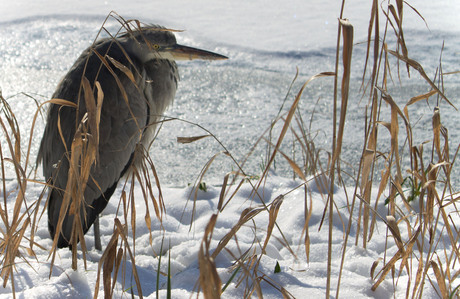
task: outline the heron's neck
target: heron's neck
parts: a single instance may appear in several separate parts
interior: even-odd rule
[[[162,52],[151,50],[152,51],[148,51],[145,53],[141,53],[140,60],[144,63],[151,60],[158,59],[162,59],[167,60],[174,61],[174,57],[168,52]]]

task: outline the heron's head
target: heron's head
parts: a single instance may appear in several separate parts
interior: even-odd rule
[[[158,26],[150,26],[148,27],[144,27],[139,30],[131,31],[122,36],[128,44],[128,47],[144,62],[153,59],[184,60],[192,60],[196,59],[207,60],[218,60],[227,59],[227,57],[216,53],[177,44],[174,34],[168,29]]]

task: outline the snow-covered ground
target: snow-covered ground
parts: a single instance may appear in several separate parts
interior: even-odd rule
[[[328,237],[326,224],[318,231],[325,203],[325,195],[320,194],[314,182],[309,184],[312,212],[309,224],[310,246],[309,263],[307,261],[302,233],[305,221],[304,208],[304,187],[291,191],[302,183],[270,174],[267,184],[259,192],[266,203],[271,202],[275,197],[287,193],[281,205],[277,222],[284,235],[284,241],[275,228],[274,235],[278,238],[270,242],[262,259],[258,274],[265,273],[271,282],[284,288],[296,298],[324,297],[327,271],[326,264]],[[163,221],[164,233],[155,218],[152,224],[153,247],[149,242],[149,233],[144,223],[145,209],[143,202],[136,204],[137,221],[136,242],[136,263],[144,297],[155,298],[158,261],[154,256],[159,253],[163,242],[162,272],[167,273],[167,260],[170,253],[172,280],[172,298],[190,298],[199,277],[198,254],[205,229],[212,214],[216,212],[220,187],[208,186],[207,192],[200,191],[197,198],[193,225],[189,226],[193,202],[187,202],[192,188],[163,188],[167,214]],[[77,272],[71,271],[71,251],[64,249],[58,251],[52,274],[49,279],[50,264],[47,251],[36,248],[37,260],[29,258],[29,266],[18,259],[16,279],[16,292],[25,298],[92,298],[97,277],[98,263],[102,253],[93,249],[88,252],[86,270],[81,261]],[[371,291],[370,266],[385,252],[385,226],[381,224],[377,229],[379,236],[375,236],[367,249],[350,245],[347,251],[340,291],[342,298],[392,298],[394,293],[391,281],[385,281],[375,292]],[[215,248],[219,242],[237,222],[246,207],[259,205],[261,200],[250,200],[252,188],[247,182],[218,217],[210,248]],[[237,244],[233,239],[226,248],[234,255],[247,250],[260,252],[269,218],[267,212],[263,211],[239,231]],[[340,264],[344,229],[342,221],[346,224],[348,220],[346,212],[340,220],[337,216],[334,221],[333,262],[333,295]],[[107,245],[112,234],[113,220],[117,210],[119,194],[115,194],[101,217],[102,244]],[[128,259],[125,275],[120,271],[118,275],[115,297],[131,297],[131,287],[137,296],[137,290]],[[216,259],[217,270],[223,283],[227,282],[235,269],[233,256],[224,250]],[[52,243],[43,220],[37,232],[36,241],[45,248],[50,248]],[[223,294],[225,298],[243,298],[244,283],[236,289],[237,276]],[[261,282],[264,298],[281,298],[280,292],[266,282]],[[338,207],[344,207],[347,203],[345,193],[337,190],[335,200]],[[160,276],[160,298],[166,298],[166,277]],[[0,288],[0,298],[11,298],[11,288],[9,284],[5,289]],[[403,297],[407,276],[403,275],[399,282],[400,287],[399,298]],[[91,229],[86,238],[88,248],[94,248],[93,234]],[[424,294],[429,298],[435,295],[428,285]],[[392,253],[398,250],[393,241],[387,250]],[[40,187],[32,187],[31,194],[40,192]],[[280,273],[274,273],[276,263],[280,265]],[[293,253],[284,244],[286,240]],[[101,284],[100,297],[104,293]],[[254,243],[256,237],[261,238]],[[123,215],[119,213],[120,220]]]
[[[175,35],[180,43],[213,51],[229,56],[228,62],[180,62],[181,81],[174,105],[166,115],[198,124],[211,131],[239,161],[244,157],[278,113],[298,66],[299,75],[287,103],[309,77],[324,71],[333,71],[339,2],[333,1],[234,1],[230,2],[140,1],[127,4],[123,1],[48,1],[43,2],[17,1],[1,1],[0,9],[3,13],[0,25],[0,89],[12,107],[20,124],[24,141],[28,138],[32,116],[36,109],[34,101],[23,92],[42,102],[49,98],[58,82],[81,52],[92,43],[105,17],[111,9],[123,16],[187,31]],[[137,203],[136,262],[144,296],[156,297],[157,257],[164,236],[162,271],[166,273],[167,255],[171,256],[172,298],[189,298],[198,278],[198,253],[205,228],[212,214],[216,213],[223,176],[236,168],[224,154],[218,157],[204,179],[207,184],[207,192],[198,192],[193,223],[190,227],[193,203],[188,201],[191,187],[206,162],[223,149],[212,137],[190,144],[178,144],[175,137],[203,135],[204,131],[193,125],[178,120],[165,123],[151,151],[161,183],[166,209],[162,230],[152,214],[152,247],[144,218],[146,211],[143,202]],[[324,296],[326,287],[327,223],[318,231],[326,199],[313,185],[309,187],[313,210],[309,225],[311,247],[308,263],[302,237],[304,225],[304,190],[299,180],[293,180],[288,166],[279,162],[260,192],[263,201],[268,204],[280,195],[286,194],[279,213],[277,223],[293,253],[278,239],[269,243],[259,269],[275,282],[298,298]],[[28,264],[18,259],[15,276],[16,292],[26,298],[92,298],[96,281],[98,262],[102,253],[93,250],[92,231],[88,235],[87,269],[80,261],[78,272],[71,271],[71,252],[59,249],[51,277],[48,251],[35,247],[37,258],[27,257]],[[460,15],[460,1],[410,1],[425,18],[431,30],[407,7],[405,11],[406,41],[409,46],[409,56],[422,63],[428,75],[433,79],[444,40],[443,64],[444,72],[459,70],[459,29],[456,16]],[[371,290],[370,266],[385,253],[398,251],[394,241],[386,242],[386,226],[380,222],[367,249],[353,246],[355,233],[352,228],[339,292],[342,298],[357,297],[393,298],[394,290],[390,279],[381,284],[375,292]],[[306,90],[299,108],[307,122],[315,110],[311,131],[319,132],[316,145],[327,150],[331,147],[332,80],[327,78],[313,81]],[[352,165],[356,163],[362,146],[365,100],[358,93],[366,45],[358,43],[355,47],[353,57],[352,91],[347,126],[352,129],[345,135],[343,159]],[[235,225],[244,209],[258,205],[261,199],[252,199],[250,183],[245,183],[231,202],[218,217],[211,248]],[[268,223],[268,213],[264,211],[254,218],[254,223],[244,226],[238,234],[238,244],[231,242],[227,248],[236,253],[250,249],[260,251],[260,244]],[[366,40],[370,1],[349,2],[344,14],[355,27],[355,42]],[[417,123],[416,144],[431,138],[431,118],[433,106],[421,104],[412,112]],[[332,289],[335,294],[345,228],[340,219],[335,217],[333,237]],[[414,80],[403,79],[404,86],[392,85],[394,98],[402,103],[430,89],[413,73]],[[101,217],[103,247],[110,238],[121,192],[119,188]],[[443,124],[448,128],[453,148],[459,143],[458,113],[444,104],[441,108]],[[138,293],[128,265],[127,273],[119,273],[115,298]],[[230,277],[234,259],[224,250],[216,259],[219,274],[224,284]],[[263,146],[256,149],[244,170],[251,175],[258,175],[266,153]],[[457,106],[460,81],[456,75],[445,78],[446,95]],[[40,223],[35,241],[46,249],[51,247],[45,216]],[[44,123],[40,117],[33,138],[31,156],[35,158]],[[227,298],[241,298],[245,287],[235,288],[236,278],[223,294]],[[337,188],[334,199],[338,208],[348,205],[347,193]],[[281,294],[272,286],[262,281],[264,297],[279,298]],[[34,201],[43,189],[40,184],[29,184],[27,198]],[[397,297],[405,297],[405,287],[408,276],[403,274],[398,283]],[[16,186],[11,172],[6,174],[7,190],[13,190]],[[0,288],[0,296],[11,297],[12,288],[9,283],[6,288]],[[166,278],[160,276],[161,297],[165,296]],[[436,296],[430,285],[426,284],[425,298]],[[348,215],[343,208],[342,222],[348,224]],[[117,26],[113,21],[106,27],[115,31]],[[281,267],[280,273],[273,273],[277,262]],[[385,216],[385,207],[381,206],[379,211]],[[282,238],[276,228],[273,235]]]

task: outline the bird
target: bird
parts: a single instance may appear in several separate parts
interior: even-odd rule
[[[222,60],[228,57],[219,54],[178,44],[172,31],[157,25],[142,25],[115,36],[100,39],[82,53],[58,85],[52,97],[72,103],[66,105],[57,101],[51,102],[46,119],[46,123],[37,156],[37,164],[42,163],[44,176],[50,189],[47,204],[49,233],[57,248],[72,247],[71,240],[75,217],[69,204],[61,210],[69,177],[69,169],[72,158],[71,146],[80,125],[85,120],[91,103],[86,103],[83,85],[83,81],[90,83],[94,102],[101,94],[103,99],[100,114],[98,138],[97,161],[91,166],[80,209],[80,221],[82,230],[85,235],[94,222],[98,223],[98,216],[104,209],[116,189],[118,181],[127,173],[133,163],[138,163],[134,155],[137,146],[149,147],[154,137],[157,125],[167,107],[173,103],[179,80],[178,68],[175,61],[199,59],[206,60]],[[98,240],[96,235],[96,248]]]

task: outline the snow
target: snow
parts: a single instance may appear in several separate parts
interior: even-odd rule
[[[230,2],[200,1],[134,1],[56,1],[34,2],[20,0],[1,2],[2,20],[0,28],[0,89],[12,107],[20,124],[24,140],[28,141],[31,119],[37,108],[35,102],[23,92],[42,102],[49,98],[58,82],[81,52],[92,43],[107,13],[113,9],[126,18],[137,18],[146,23],[155,23],[186,31],[175,35],[180,43],[213,51],[229,56],[229,61],[179,63],[181,81],[174,105],[166,114],[178,120],[165,123],[150,152],[160,179],[166,210],[162,224],[156,219],[150,202],[151,234],[145,223],[146,208],[138,185],[135,191],[136,201],[136,265],[144,297],[156,298],[157,254],[161,254],[161,272],[167,274],[168,256],[171,260],[172,298],[189,298],[195,290],[199,275],[198,254],[205,229],[212,215],[216,213],[224,175],[236,167],[223,153],[218,156],[205,176],[207,191],[198,190],[195,202],[193,185],[204,165],[215,154],[227,150],[241,161],[277,115],[298,67],[300,72],[283,112],[287,109],[299,87],[310,77],[320,72],[333,70],[339,2],[333,1],[234,1]],[[307,205],[311,202],[312,214],[309,221],[310,251],[307,261],[303,235],[305,220],[305,194],[302,180],[289,178],[293,175],[280,158],[276,170],[270,173],[259,192],[260,198],[254,196],[250,182],[244,183],[230,202],[218,215],[211,243],[211,251],[237,222],[244,209],[270,203],[280,195],[284,195],[273,236],[260,262],[259,270],[274,284],[282,287],[297,298],[324,296],[326,287],[328,242],[327,217],[319,231],[327,197],[310,177]],[[58,250],[51,275],[48,249],[52,244],[48,233],[45,214],[39,222],[35,240],[44,249],[34,246],[36,257],[24,256],[28,261],[17,258],[14,275],[16,298],[88,298],[93,296],[102,252],[95,251],[92,230],[87,234],[87,268],[83,265],[81,251],[77,271],[71,270],[71,252],[66,249]],[[431,31],[406,7],[406,38],[411,56],[422,62],[430,78],[435,73],[443,40],[445,44],[443,55],[444,72],[458,69],[458,34],[457,17],[460,13],[460,2],[446,1],[431,2],[419,0],[409,2],[425,17]],[[387,278],[375,291],[370,290],[375,281],[370,276],[370,268],[375,261],[387,254],[397,252],[397,247],[392,238],[386,238],[386,225],[380,221],[366,249],[354,245],[356,227],[351,228],[340,286],[340,298],[404,298],[408,274],[403,272],[395,290],[391,278]],[[312,81],[306,90],[299,108],[308,123],[314,110],[312,131],[319,133],[315,144],[329,150],[331,146],[331,78]],[[259,257],[269,219],[267,211],[263,211],[241,228],[237,235],[216,258],[217,271],[224,285],[231,276],[236,256],[247,250],[256,252]],[[344,239],[349,214],[347,208],[352,190],[335,187],[333,196],[341,218],[334,214],[331,294],[335,295]],[[355,25],[355,41],[366,40],[370,1],[354,1],[347,4],[344,15]],[[112,235],[115,216],[124,224],[124,214],[118,210],[123,186],[119,186],[101,217],[102,244],[106,247]],[[139,294],[132,274],[131,261],[127,259],[125,268],[119,270],[114,298]],[[411,111],[419,129],[416,138],[419,144],[430,137],[432,106],[422,105]],[[392,86],[396,101],[405,102],[411,97],[428,91],[413,72],[414,81],[402,80],[410,85]],[[363,132],[363,110],[366,102],[355,92],[346,124],[358,132]],[[345,137],[343,159],[353,164],[357,162],[363,136],[350,133]],[[458,144],[458,113],[443,105],[443,124],[449,128],[451,139]],[[266,157],[265,146],[258,146],[244,169],[250,175],[260,175],[260,164]],[[357,43],[354,50],[354,90],[358,90],[365,46]],[[198,124],[213,133],[226,149],[212,137],[190,144],[178,144],[175,137],[203,135],[203,130],[189,122]],[[450,99],[456,99],[460,87],[458,75],[445,80],[446,93]],[[244,294],[244,283],[236,287],[238,275],[222,295],[226,298],[241,298]],[[31,157],[35,158],[44,120],[39,116],[32,140]],[[264,298],[280,298],[280,292],[267,282],[261,282]],[[33,201],[39,196],[43,188],[41,184],[30,182],[26,197]],[[7,169],[6,181],[7,191],[16,187],[11,169]],[[11,298],[12,288],[9,282],[5,288],[0,288],[0,298]],[[160,298],[166,296],[166,276],[160,275]],[[426,283],[423,295],[427,298],[436,297],[436,292]],[[386,215],[386,207],[381,202],[377,208],[381,215]],[[116,31],[118,25],[112,21],[106,27]],[[101,282],[98,297],[104,296]],[[282,270],[274,274],[277,262]],[[453,177],[458,177],[459,170],[454,168]],[[288,250],[283,237],[293,251]],[[229,194],[237,187],[231,186]],[[376,272],[383,266],[381,261]]]
[[[152,222],[152,247],[149,242],[150,234],[144,223],[145,207],[142,203],[136,203],[136,266],[141,282],[143,297],[156,298],[156,271],[159,261],[155,253],[162,253],[161,271],[166,274],[169,254],[172,279],[172,298],[189,298],[194,290],[199,274],[197,256],[205,228],[218,203],[220,187],[208,186],[207,192],[199,191],[195,206],[194,218],[191,226],[192,203],[188,201],[193,188],[163,188],[167,213],[161,225],[155,218]],[[282,243],[282,238],[275,228],[275,238],[269,243],[259,269],[274,283],[284,288],[297,298],[316,296],[324,296],[328,237],[324,227],[318,231],[327,195],[314,191],[319,189],[312,179],[308,185],[313,207],[312,216],[309,222],[310,254],[307,262],[301,233],[305,224],[303,188],[291,191],[303,183],[271,174],[265,185],[262,200],[268,203],[278,196],[285,194],[278,216],[278,224],[293,253]],[[87,254],[87,269],[83,267],[81,252],[77,271],[71,270],[71,251],[64,249],[58,250],[51,277],[49,279],[50,267],[49,252],[35,247],[36,259],[30,259],[30,265],[19,261],[16,265],[15,284],[17,298],[86,298],[92,296],[97,278],[98,263],[103,253],[94,249],[93,234],[91,229],[86,238],[87,246],[91,248]],[[377,229],[378,234],[369,245],[367,249],[349,244],[346,256],[340,294],[345,298],[356,296],[360,298],[392,298],[394,290],[390,281],[386,281],[374,292],[370,290],[373,283],[370,277],[370,265],[383,255],[387,245],[387,252],[396,252],[397,248],[393,241],[385,244],[385,225],[381,222]],[[227,282],[232,273],[234,259],[232,255],[248,250],[260,253],[260,247],[254,244],[254,237],[262,241],[268,222],[267,210],[254,217],[254,223],[248,223],[237,233],[238,243],[233,240],[226,246],[228,251],[223,251],[216,259],[217,270],[223,283]],[[229,205],[220,213],[213,233],[212,248],[216,247],[218,243],[238,220],[243,209],[257,206],[261,201],[250,198],[252,188],[249,183],[245,183]],[[344,226],[347,222],[347,213],[341,213],[342,220],[335,216],[332,246],[334,254],[332,268],[335,283],[340,265]],[[102,243],[108,245],[120,195],[120,189],[102,214],[101,222]],[[119,271],[114,297],[131,296],[131,287],[134,295],[138,294],[132,274],[131,265],[128,259],[125,273]],[[44,219],[37,233],[36,242],[45,248],[50,248],[52,243],[48,236]],[[239,298],[243,296],[244,287],[236,288],[235,278],[223,294],[225,298]],[[265,298],[280,298],[280,293],[268,284],[261,282]],[[334,196],[337,207],[344,207],[347,202],[345,193],[337,187]],[[160,276],[160,298],[166,295],[166,277]],[[11,288],[9,284],[5,289],[0,288],[0,298],[11,298]],[[398,298],[403,298],[406,275],[401,275]],[[32,195],[41,192],[41,185],[35,185],[29,191]],[[426,287],[425,296],[434,295],[430,287]],[[274,273],[276,263],[280,265],[281,273]],[[123,222],[123,212],[118,212],[119,219]],[[102,284],[98,295],[103,295]],[[335,294],[335,286],[331,289]]]

